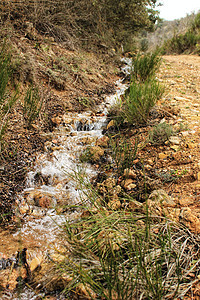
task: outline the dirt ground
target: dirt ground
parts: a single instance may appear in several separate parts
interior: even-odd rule
[[[200,216],[200,208],[199,204],[200,198],[200,70],[200,57],[191,55],[182,55],[178,56],[165,56],[159,76],[161,82],[165,84],[168,90],[165,101],[167,103],[173,108],[174,107],[180,111],[174,120],[174,126],[180,126],[181,130],[178,135],[181,140],[180,145],[170,150],[169,154],[164,161],[160,161],[160,165],[163,167],[172,168],[176,171],[182,170],[182,176],[178,181],[167,186],[167,191],[179,199],[180,205],[188,203],[188,206],[193,210],[197,211],[198,216]],[[184,176],[183,173],[187,173]]]

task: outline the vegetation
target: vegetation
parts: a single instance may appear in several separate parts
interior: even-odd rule
[[[38,88],[32,86],[28,88],[26,94],[24,98],[23,111],[24,120],[27,127],[28,127],[29,129],[32,124],[38,117],[42,107],[43,101],[43,99],[41,99]]]
[[[142,28],[152,29],[155,22],[158,17],[158,12],[156,9],[157,0],[142,0],[138,1],[132,0],[99,0],[95,1],[89,0],[62,1],[60,0],[42,1],[38,0],[33,2],[29,0],[23,0],[19,2],[13,1],[6,1],[0,7],[2,11],[4,22],[7,21],[7,17],[17,20],[29,21],[40,33],[50,35],[57,41],[64,41],[69,48],[73,48],[78,44],[91,47],[91,43],[101,42],[104,41],[110,45],[116,42],[121,46],[121,43],[125,43],[129,37]],[[29,38],[32,38],[31,32],[29,32]],[[31,25],[26,23],[27,27]]]
[[[189,231],[184,229],[183,227],[165,219],[155,223],[156,217],[151,217],[144,205],[144,210],[136,214],[127,210],[125,211],[120,210],[116,211],[105,209],[102,205],[103,201],[100,201],[100,196],[83,177],[78,174],[77,179],[83,192],[87,190],[85,194],[91,204],[89,207],[83,204],[82,208],[87,212],[81,219],[66,221],[63,233],[68,242],[61,256],[60,262],[55,265],[59,279],[68,274],[68,283],[65,287],[63,293],[70,297],[75,293],[84,292],[85,295],[89,295],[91,299],[144,299],[167,299],[170,297],[174,298],[178,295],[183,296],[190,285],[187,281],[188,274],[199,264],[196,258],[197,253],[195,249],[194,237]]]
[[[149,141],[153,144],[155,145],[164,144],[174,132],[173,127],[165,122],[163,122],[154,127],[149,133]]]
[[[12,77],[11,56],[8,46],[5,42],[1,48],[0,53],[0,153],[1,151],[2,143],[4,134],[8,123],[9,118],[9,114],[11,113],[12,108],[16,101],[18,97],[18,90],[11,87],[11,83],[10,81]]]
[[[145,54],[145,55],[138,53],[135,59],[133,59],[133,71],[131,75],[133,81],[136,80],[142,82],[143,82],[152,78],[155,77],[155,74],[159,69],[161,62],[161,58],[158,51],[153,51],[155,52]]]
[[[146,81],[143,83],[132,82],[130,86],[130,90],[129,94],[126,98],[123,106],[122,113],[124,120],[126,120],[130,125],[134,124],[139,125],[146,124],[147,120],[148,120],[150,111],[154,106],[158,100],[162,97],[164,91],[160,84],[155,81]]]
[[[185,33],[181,34],[175,34],[173,38],[169,40],[165,41],[162,47],[163,54],[174,53],[180,54],[185,52],[192,53],[190,52],[196,53],[200,55],[200,50],[199,46],[200,42],[200,13],[198,13],[195,18],[188,30]]]
[[[118,177],[123,175],[125,169],[130,169],[133,165],[134,160],[136,157],[138,145],[138,142],[136,138],[134,145],[125,137],[120,137],[116,136],[114,137],[110,137],[110,139],[109,144],[110,142],[111,155],[116,165],[116,169],[115,171],[118,176]]]

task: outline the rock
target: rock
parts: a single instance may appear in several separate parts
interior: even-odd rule
[[[131,211],[140,210],[142,210],[143,206],[143,204],[133,199],[129,201],[129,205],[128,206]]]
[[[76,287],[76,293],[81,296],[85,298],[83,299],[89,299],[87,300],[93,299],[97,299],[97,296],[90,287],[81,283],[79,283]]]
[[[57,126],[59,126],[63,120],[62,121],[62,117],[59,116],[51,118],[52,123]]]
[[[166,216],[170,218],[170,211],[172,211],[171,208],[175,208],[176,207],[176,203],[175,202],[164,190],[160,189],[161,190],[156,190],[151,193],[147,201],[147,204],[150,212],[154,214],[156,216]],[[146,206],[146,204],[145,203],[144,206],[144,210]]]
[[[176,203],[175,202],[164,190],[160,189],[161,190],[156,190],[151,193],[148,199],[149,200],[160,203],[165,207],[176,207]]]
[[[187,207],[182,209],[179,217],[180,221],[192,231],[199,235],[200,232],[200,221],[198,217],[192,213],[192,212],[191,208]]]
[[[137,176],[135,171],[129,169],[125,169],[123,175],[125,178],[134,179],[136,179]]]
[[[176,153],[179,149],[179,146],[177,145],[171,145],[170,148],[174,150]]]
[[[105,136],[104,136],[100,138],[96,141],[96,146],[105,147],[105,148],[108,147],[109,137]]]
[[[107,130],[110,128],[115,126],[115,121],[113,120],[111,120],[108,124],[106,128],[107,128]]]
[[[181,141],[181,139],[180,138],[175,136],[171,136],[169,139],[170,143],[177,145],[179,145]]]
[[[117,209],[121,208],[121,203],[119,199],[113,199],[112,200],[108,202],[108,207],[113,210],[117,210]],[[118,196],[116,197],[118,198]]]
[[[127,190],[130,190],[130,186],[131,184],[132,188],[134,188],[137,186],[134,184],[134,180],[130,178],[128,179],[126,179],[126,180],[122,182],[122,186]]]
[[[89,148],[89,152],[91,156],[91,160],[93,163],[98,162],[103,155],[104,155],[104,149],[100,148],[102,147],[96,146],[92,146],[94,147]]]
[[[20,213],[23,214],[28,213],[30,209],[29,205],[26,203],[24,203],[20,205],[19,208]]]
[[[50,193],[38,191],[39,190],[33,190],[24,193],[24,197],[26,200],[28,204],[33,205],[39,206],[43,208],[51,208],[55,207],[56,203],[56,199]]]
[[[41,264],[43,260],[43,256],[40,256],[36,257],[32,260],[30,264],[29,264],[31,272],[35,271],[38,267],[40,267]]]
[[[194,197],[190,197],[188,198],[180,198],[179,200],[179,204],[182,206],[180,207],[188,206],[194,203],[195,199],[192,198]]]
[[[68,117],[67,115],[63,115],[63,120],[66,125],[68,125],[73,123],[73,119]]]
[[[200,172],[198,172],[197,175],[197,181],[200,181]]]
[[[159,153],[158,157],[160,158],[158,159],[166,159],[167,158],[167,154],[163,153]]]

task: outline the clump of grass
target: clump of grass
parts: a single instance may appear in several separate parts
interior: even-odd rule
[[[173,135],[174,133],[173,127],[165,122],[164,122],[155,126],[149,133],[149,142],[151,142],[151,144],[157,145],[164,144],[169,138],[169,137]]]
[[[87,188],[89,188],[88,197],[91,205],[86,208],[87,213],[80,219],[65,222],[64,235],[67,242],[65,254],[66,258],[56,265],[61,278],[67,274],[70,279],[67,284],[63,293],[69,296],[80,291],[80,287],[90,295],[91,299],[119,299],[123,300],[132,299],[164,299],[173,298],[185,295],[192,285],[189,281],[189,275],[191,271],[195,269],[199,262],[198,238],[193,235],[185,228],[170,221],[159,219],[150,216],[148,211],[137,215],[129,211],[120,211],[106,210],[105,207],[101,206],[97,192],[87,184]],[[81,179],[82,184],[86,179]]]
[[[145,81],[144,83],[140,83],[132,82],[130,86],[130,90],[129,95],[127,95],[123,104],[122,114],[123,118],[127,123],[131,125],[136,124],[141,125],[146,124],[149,117],[150,110],[154,107],[157,102],[162,96],[164,92],[164,88],[157,82],[153,80],[151,81]]]
[[[43,101],[43,100],[40,95],[39,90],[37,87],[30,86],[27,90],[26,94],[24,98],[23,111],[24,120],[27,127],[28,128],[30,128],[34,121],[38,118],[42,107]]]
[[[111,155],[114,160],[114,162],[116,166],[116,174],[119,176],[123,175],[125,169],[129,169],[133,166],[133,162],[135,159],[137,154],[138,144],[138,140],[136,137],[134,144],[129,139],[124,136],[125,137],[114,136],[116,137],[110,137],[109,144],[111,151]]]
[[[137,55],[133,60],[132,64],[133,68],[133,71],[131,75],[132,76],[132,80],[136,80],[142,82],[144,82],[149,79],[155,77],[155,74],[159,69],[161,62],[161,56],[160,56],[158,51],[154,51],[153,53],[148,53],[144,55],[143,55],[139,53]]]

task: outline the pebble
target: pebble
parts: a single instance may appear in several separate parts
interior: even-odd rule
[[[179,145],[181,141],[179,137],[173,136],[172,135],[169,139],[170,143],[177,145]]]

